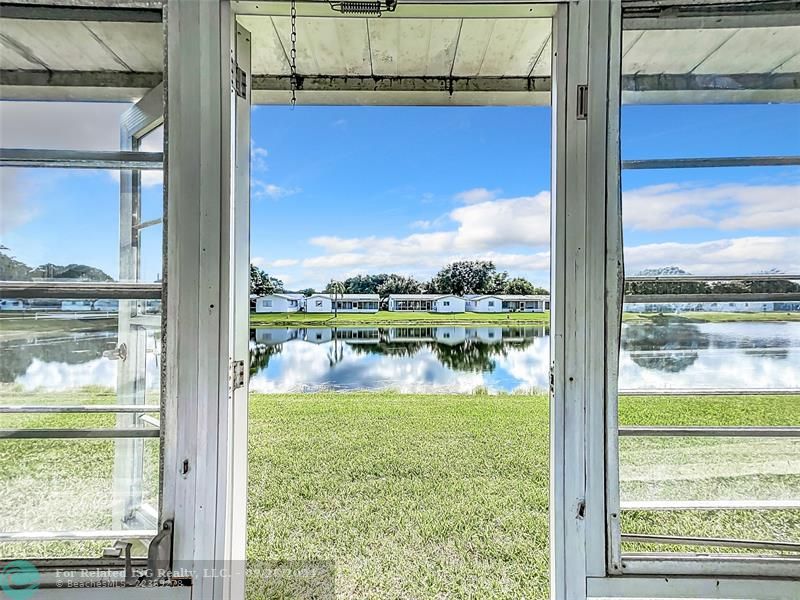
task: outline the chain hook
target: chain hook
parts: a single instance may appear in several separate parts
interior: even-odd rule
[[[290,79],[291,89],[291,106],[293,110],[296,105],[297,78],[296,59],[296,41],[297,37],[296,26],[296,19],[297,15],[296,6],[296,0],[291,0],[291,39],[290,62],[291,75]]]

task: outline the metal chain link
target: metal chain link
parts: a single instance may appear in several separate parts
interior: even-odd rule
[[[296,103],[297,78],[296,59],[296,41],[297,37],[296,26],[296,18],[297,14],[296,7],[296,0],[291,0],[291,39],[290,62],[291,75],[290,79],[291,87],[291,105],[294,110]]]

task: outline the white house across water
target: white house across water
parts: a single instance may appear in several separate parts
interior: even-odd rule
[[[464,313],[466,305],[464,298],[449,294],[393,294],[388,296],[388,311],[407,311],[424,312],[447,313]]]
[[[258,313],[290,313],[299,311],[304,305],[305,298],[302,294],[284,293],[276,293],[257,297],[255,301],[255,311]]]
[[[374,313],[378,311],[379,307],[380,299],[377,294],[335,294],[337,295],[317,293],[309,296],[306,300],[306,312],[311,313],[330,313],[334,312],[334,301],[337,312],[356,313]]]
[[[543,312],[550,309],[550,301],[549,296],[545,295],[469,295],[465,296],[466,304],[466,310],[472,312],[485,313],[508,312]]]

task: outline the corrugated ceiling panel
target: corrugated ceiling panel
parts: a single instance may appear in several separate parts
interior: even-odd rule
[[[304,18],[297,20],[297,62],[298,72],[302,74],[353,75],[370,75],[370,69],[366,20],[358,18]],[[275,24],[284,46],[288,52],[291,42],[291,23],[288,17],[273,17]]]
[[[552,35],[549,35],[546,43],[531,73],[531,76],[540,77],[544,77],[551,76],[552,70]]]
[[[520,76],[527,77],[533,69],[535,63],[546,42],[551,30],[550,21],[545,19],[501,19],[495,24],[479,73],[483,76]]]
[[[737,31],[730,29],[709,29],[705,30],[662,30],[646,31],[632,46],[623,57],[623,72],[652,74],[671,73],[689,73]]]
[[[163,68],[163,31],[161,23],[126,23],[104,22],[89,22],[85,25],[96,36],[133,71],[144,72],[161,72]]]
[[[2,23],[2,34],[14,45],[27,49],[31,56],[30,62],[39,62],[51,70],[107,70],[112,71],[127,70],[123,62],[106,49],[101,41],[95,38],[90,30],[82,22],[60,21],[41,21],[10,19],[4,19]]]
[[[251,32],[251,60],[253,72],[257,74],[284,75],[290,74],[287,52],[285,51],[277,34],[271,17],[243,16],[238,18],[245,28]]]
[[[480,73],[483,61],[497,20],[493,19],[465,19],[462,26],[453,71],[453,76],[466,77],[476,76]]]
[[[798,53],[786,61],[775,70],[776,73],[793,73],[800,72],[800,51]]]
[[[800,51],[800,27],[782,27],[778,28],[754,28],[740,29],[725,43],[717,51],[713,53],[694,70],[699,74],[764,73],[772,72]]]
[[[369,21],[370,43],[373,73],[382,76],[449,76],[452,66],[461,24],[459,19],[374,19]]]

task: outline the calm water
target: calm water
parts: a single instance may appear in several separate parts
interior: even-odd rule
[[[533,327],[429,327],[252,329],[251,334],[251,391],[269,393],[392,388],[403,392],[444,391],[466,392],[481,388],[496,391],[546,389],[549,358],[549,329],[543,326]],[[627,324],[623,327],[620,387],[648,389],[702,387],[783,388],[800,387],[800,323],[758,323],[668,324]],[[55,335],[51,332],[12,339],[0,339],[0,383],[16,384],[23,389],[71,390],[90,385],[115,387],[117,363],[102,354],[116,346],[116,330],[102,330]],[[157,339],[148,339],[146,387],[150,390],[158,390],[159,363]]]

